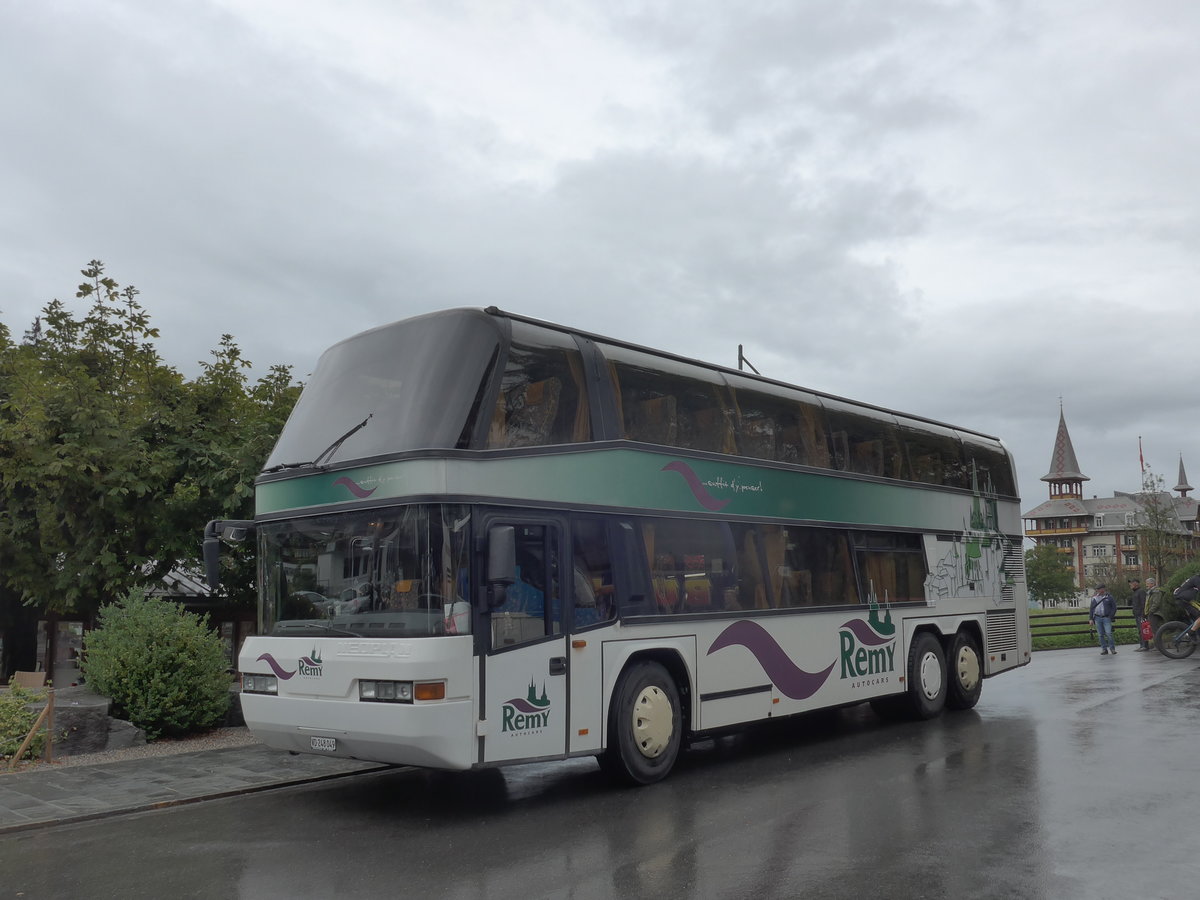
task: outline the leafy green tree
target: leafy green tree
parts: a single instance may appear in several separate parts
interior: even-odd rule
[[[209,362],[202,362],[202,375],[188,385],[189,417],[193,425],[179,451],[182,471],[172,491],[181,501],[173,526],[196,547],[201,526],[212,518],[252,519],[254,483],[302,389],[293,381],[290,366],[274,365],[253,384],[245,376],[250,367],[231,335],[225,334]],[[256,592],[253,546],[225,546],[222,551],[222,593],[235,600],[252,604]]]
[[[1068,597],[1076,592],[1074,573],[1067,560],[1057,549],[1047,544],[1039,544],[1025,552],[1026,579],[1030,599],[1044,606],[1056,600]]]
[[[1142,492],[1137,497],[1140,507],[1136,531],[1141,560],[1161,582],[1165,574],[1179,567],[1187,557],[1188,538],[1176,512],[1172,498],[1165,488],[1165,481],[1148,469],[1143,476]]]
[[[249,385],[245,372],[249,366],[228,334],[198,379],[190,383],[160,358],[153,342],[159,335],[133,286],[123,288],[92,260],[75,295],[90,305],[83,314],[74,314],[59,299],[50,302],[19,344],[0,334],[0,591],[48,611],[88,613],[135,587],[155,585],[170,569],[197,563],[203,522],[216,517],[250,517],[254,478],[299,391],[287,367],[274,367],[257,384]],[[252,578],[244,572],[230,582],[233,597],[251,597]]]

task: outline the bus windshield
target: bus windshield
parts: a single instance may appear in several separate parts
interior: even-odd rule
[[[469,580],[469,511],[464,505],[412,505],[392,509],[359,511],[264,524],[259,528],[263,581],[265,626],[273,635],[309,637],[327,635],[407,638],[470,633]]]
[[[416,449],[467,447],[489,371],[498,356],[501,338],[496,322],[482,313],[464,314],[460,311],[455,314],[432,314],[403,323],[380,327],[336,345],[323,354],[264,467],[264,471],[302,467],[319,460],[329,464]]]

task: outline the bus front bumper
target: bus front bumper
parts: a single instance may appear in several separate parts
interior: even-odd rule
[[[458,770],[470,769],[477,758],[473,706],[469,699],[414,704],[358,702],[354,701],[241,694],[242,713],[250,731],[266,745],[279,750],[418,767]]]

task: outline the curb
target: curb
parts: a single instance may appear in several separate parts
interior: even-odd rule
[[[8,834],[45,829],[65,825],[89,822],[121,815],[172,808],[209,801],[264,792],[296,785],[311,784],[359,775],[408,767],[381,764],[348,771],[301,777],[265,784],[249,785],[222,791],[144,803],[135,803],[128,806],[114,807],[104,811],[84,813],[54,818],[0,826],[0,836]]]

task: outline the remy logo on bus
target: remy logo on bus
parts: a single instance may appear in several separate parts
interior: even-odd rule
[[[310,656],[301,657],[298,661],[298,670],[300,675],[306,677],[321,677],[323,670],[323,663],[318,649],[315,646]]]
[[[840,652],[837,659],[822,670],[811,673],[796,665],[788,653],[764,627],[752,620],[740,620],[727,627],[710,646],[708,655],[733,645],[743,646],[754,656],[775,687],[785,696],[794,700],[805,700],[816,694],[840,665],[839,679],[853,679],[852,687],[861,687],[884,682],[895,669],[896,630],[886,609],[881,620],[879,605],[873,604],[867,620],[851,619],[839,627]]]
[[[526,698],[513,698],[502,704],[502,716],[501,733],[528,734],[539,732],[547,727],[551,713],[551,702],[547,696],[544,683],[539,698],[535,684],[531,677]]]
[[[873,603],[867,620],[854,619],[843,624],[839,630],[840,646],[840,679],[858,679],[853,688],[886,682],[888,674],[895,672],[896,628],[891,619],[890,610],[885,610],[881,620],[879,606]]]
[[[276,677],[282,680],[288,680],[297,674],[303,677],[321,677],[323,672],[323,663],[318,649],[314,648],[310,656],[300,657],[297,663],[297,670],[287,671],[271,653],[263,653],[258,657],[258,661],[266,662]]]

